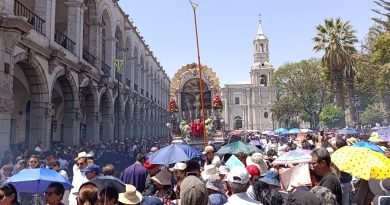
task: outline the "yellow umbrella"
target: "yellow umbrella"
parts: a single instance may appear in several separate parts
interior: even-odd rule
[[[375,179],[381,179],[390,178],[390,160],[386,156],[381,153],[365,148],[359,147],[353,147],[345,146],[335,151],[331,156],[332,161],[340,170],[351,174],[352,175],[368,180],[372,178]]]

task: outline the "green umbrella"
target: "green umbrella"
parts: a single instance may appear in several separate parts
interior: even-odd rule
[[[218,155],[231,154],[236,154],[240,152],[246,153],[247,154],[251,154],[257,152],[261,152],[261,150],[255,146],[250,144],[245,143],[240,141],[236,141],[238,142],[235,142],[227,144],[219,149],[216,154]]]

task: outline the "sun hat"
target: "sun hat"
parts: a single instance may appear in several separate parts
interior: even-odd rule
[[[346,139],[346,141],[349,146],[354,144],[357,143],[357,139],[353,137]]]
[[[208,201],[208,192],[206,187],[204,183],[198,178],[194,176],[188,176],[183,179],[183,180],[180,185],[180,204],[185,205],[206,205]]]
[[[259,180],[266,183],[270,185],[279,186],[280,186],[280,182],[278,173],[277,173],[273,171],[270,171],[268,172]]]
[[[230,182],[242,184],[245,184],[249,182],[250,178],[250,176],[246,168],[241,166],[236,166],[232,168],[227,176],[227,181]]]
[[[156,147],[152,147],[150,150],[150,152],[154,153],[155,152],[159,149]]]
[[[129,184],[126,184],[126,192],[122,193],[119,193],[119,196],[118,201],[125,204],[137,204],[141,202],[142,198],[142,194],[136,190],[136,189],[133,185]]]
[[[255,165],[250,165],[246,167],[247,170],[251,177],[250,178],[252,179],[257,176],[260,176],[261,173],[259,167]]]
[[[371,191],[374,195],[390,195],[390,178],[388,178],[383,180],[373,179],[369,179],[368,183]]]
[[[78,153],[78,155],[75,159],[76,161],[80,159],[81,158],[89,158],[93,156],[91,154],[87,154],[84,150],[83,152]]]
[[[153,169],[158,167],[158,165],[154,164],[150,164],[150,162],[148,158],[143,165],[146,169]]]
[[[217,191],[221,191],[223,188],[223,184],[221,178],[217,175],[211,175],[206,181],[206,188],[211,189]]]
[[[205,154],[209,152],[214,152],[215,151],[213,146],[208,145],[208,146],[205,147],[203,152],[201,153],[204,154]]]
[[[173,172],[177,170],[183,171],[184,170],[187,168],[187,164],[182,162],[178,162],[173,166],[175,167],[169,168],[169,171]]]
[[[260,153],[255,153],[251,155],[253,156],[247,157],[246,161],[247,165],[257,165],[259,167],[261,175],[263,176],[268,170],[268,167],[265,161],[264,160],[264,156]]]
[[[171,185],[171,177],[172,177],[171,173],[166,170],[167,169],[162,169],[158,174],[152,177],[151,176],[151,180],[152,180],[160,184],[161,185]]]
[[[227,175],[228,174],[230,170],[224,165],[223,165],[219,167],[218,170],[218,174],[225,175]]]
[[[217,169],[215,165],[211,164],[210,165],[206,165],[204,168],[204,170],[201,174],[202,178],[205,180],[206,180],[212,175],[218,174],[217,173]]]

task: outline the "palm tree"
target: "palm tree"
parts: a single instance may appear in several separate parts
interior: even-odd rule
[[[348,21],[344,22],[341,18],[332,19],[325,19],[324,24],[316,26],[317,34],[313,39],[315,45],[313,49],[317,52],[324,51],[324,55],[322,58],[323,65],[327,67],[330,74],[330,77],[336,99],[336,104],[344,110],[344,80],[347,86],[350,115],[351,122],[355,122],[355,112],[353,99],[354,91],[354,83],[355,73],[353,65],[356,52],[354,45],[357,41],[355,34],[356,32]]]

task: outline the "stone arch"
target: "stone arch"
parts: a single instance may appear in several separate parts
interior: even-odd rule
[[[108,7],[105,5],[103,8],[101,16],[102,29],[102,33],[101,44],[102,42],[101,51],[102,51],[101,56],[102,60],[105,64],[111,68],[113,67],[112,60],[114,55],[113,54],[114,41],[115,39],[113,34],[112,17],[111,13]]]
[[[16,67],[19,67],[27,82],[28,86],[28,101],[26,105],[21,105],[23,108],[22,115],[25,119],[14,119],[14,123],[20,124],[23,120],[25,123],[25,132],[24,136],[19,136],[17,141],[25,141],[28,145],[30,149],[34,148],[36,142],[41,141],[43,147],[49,147],[47,119],[51,116],[48,115],[49,93],[48,85],[44,70],[40,63],[36,59],[33,53],[24,52],[14,56],[14,64],[12,72],[14,79],[18,77],[14,75]],[[13,90],[14,100],[18,95],[18,90]],[[13,105],[12,109],[17,109],[17,107]],[[13,112],[18,112],[19,116],[19,110],[10,111]],[[4,142],[5,145],[10,143]],[[11,120],[11,128],[12,126],[12,118]],[[14,102],[15,105],[18,102]],[[28,111],[28,117],[27,114],[27,109]],[[33,119],[35,120],[28,120]]]
[[[132,49],[131,45],[132,45],[130,36],[128,36],[126,37],[126,41],[125,58],[126,58],[124,70],[125,74],[125,81],[127,86],[132,87],[131,83],[132,81],[131,79],[134,74],[133,75],[132,62],[132,58],[133,60],[132,53]]]
[[[133,76],[134,82],[134,89],[137,93],[139,90],[138,85],[139,87],[141,82],[140,75],[140,65],[139,58],[140,60],[138,48],[137,46],[134,46],[133,58],[134,58],[133,64],[134,74],[134,78]]]
[[[105,141],[112,140],[113,138],[113,117],[112,96],[109,90],[107,88],[102,94],[100,99],[99,110],[99,118],[100,126],[99,130],[100,136],[100,141]]]
[[[86,140],[95,143],[99,142],[99,123],[98,119],[99,109],[99,95],[92,82],[84,86],[80,86],[80,115],[81,115],[80,119],[80,143]]]
[[[93,64],[95,63],[95,59],[98,55],[97,48],[98,36],[98,32],[99,28],[98,23],[99,22],[98,17],[99,16],[97,8],[97,1],[95,0],[85,0],[85,4],[87,8],[84,12],[83,21],[84,22],[83,27],[83,54],[84,52],[83,58],[90,63]],[[93,57],[86,55],[85,51],[86,52],[90,53]]]
[[[124,48],[123,46],[125,45],[124,34],[122,27],[121,29],[121,24],[119,22],[116,24],[115,31],[115,58],[119,59],[123,59],[124,58],[124,54],[123,52]]]
[[[139,101],[135,101],[134,103],[133,110],[133,120],[134,118],[133,125],[133,138],[140,138],[140,109],[140,105]]]
[[[123,139],[124,120],[124,114],[123,99],[121,95],[117,95],[114,100],[114,105],[113,103],[114,111],[114,139],[118,140],[119,139]]]
[[[128,99],[125,104],[125,128],[124,137],[127,138],[131,138],[133,137],[132,132],[133,134],[133,113],[131,101],[132,100]]]
[[[63,143],[68,146],[76,145],[80,142],[78,138],[80,129],[79,128],[80,124],[79,123],[80,118],[79,107],[79,101],[78,88],[74,80],[69,72],[64,69],[62,69],[54,76],[50,94],[51,104],[51,108],[54,114],[50,134],[50,142],[59,142]]]

